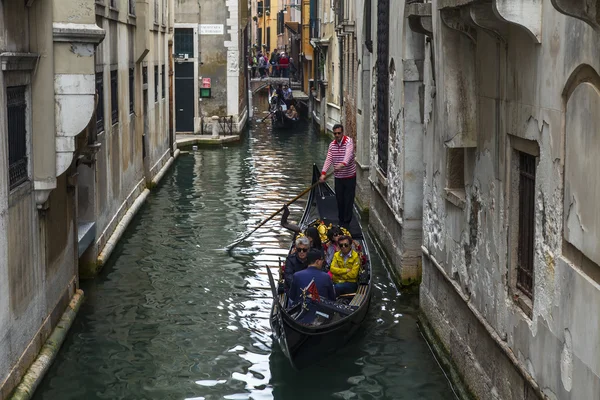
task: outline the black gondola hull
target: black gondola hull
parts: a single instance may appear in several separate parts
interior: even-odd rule
[[[278,294],[275,282],[269,269],[268,273],[274,298],[270,321],[274,337],[294,368],[302,369],[334,353],[346,344],[360,327],[368,314],[372,285],[372,279],[368,280],[363,300],[356,310],[343,318],[332,323],[315,327],[301,324],[289,315],[282,305],[285,300],[285,296]],[[301,220],[301,225],[311,219],[310,207],[314,207],[321,202],[323,206],[336,203],[331,198],[333,192],[327,184],[316,187],[324,186],[325,190],[318,194],[314,191],[310,193],[307,207]],[[368,250],[359,224],[355,221],[353,227],[353,237],[359,237],[368,259]],[[313,184],[318,178],[321,171],[313,167]],[[337,210],[325,214],[337,215]],[[370,279],[370,263],[368,269]],[[354,219],[358,218],[355,214]]]

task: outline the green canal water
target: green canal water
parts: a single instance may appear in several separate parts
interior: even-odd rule
[[[329,142],[307,124],[293,131],[272,132],[268,123],[252,125],[241,143],[215,148],[200,149],[181,156],[137,215],[98,278],[81,283],[86,299],[56,360],[35,394],[35,400],[91,399],[196,399],[455,399],[452,389],[417,328],[418,296],[399,293],[375,248],[371,248],[375,288],[370,311],[364,326],[349,344],[333,357],[300,372],[293,370],[277,345],[271,339],[268,319],[271,299],[265,267],[277,265],[279,257],[284,257],[291,235],[274,220],[230,254],[222,250],[225,245],[255,225],[310,184],[311,163],[322,163]],[[293,220],[299,220],[304,204],[300,201],[291,208]]]

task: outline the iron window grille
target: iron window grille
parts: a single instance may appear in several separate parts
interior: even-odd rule
[[[119,115],[118,92],[118,71],[113,69],[110,73],[111,95],[111,121],[113,125],[119,121]]]
[[[148,83],[148,69],[145,65],[142,69],[142,79],[143,79],[142,83],[145,85],[149,84]]]
[[[384,176],[387,176],[388,162],[389,119],[389,73],[388,69],[389,57],[389,0],[379,0],[378,6],[377,46],[377,118],[378,140],[377,150],[378,158],[378,165]]]
[[[135,15],[135,5],[136,1],[134,0],[128,0],[128,13],[131,15]]]
[[[182,57],[186,54],[189,56],[193,57],[194,52],[193,39],[193,28],[175,28],[174,47],[174,51],[177,56]]]
[[[9,184],[11,190],[28,180],[27,136],[26,119],[27,104],[26,103],[26,86],[7,87],[7,112],[8,128],[9,150]]]
[[[535,213],[535,191],[536,157],[525,153],[519,153],[520,157],[519,168],[520,175],[519,186],[519,226],[518,249],[517,276],[516,287],[531,299],[533,299],[534,277],[534,247]]]
[[[155,102],[158,102],[158,98],[159,80],[159,68],[158,66],[154,66],[154,77],[155,89],[155,93],[154,98]]]
[[[134,87],[135,79],[134,68],[130,68],[129,71],[129,110],[130,114],[134,114],[135,98],[135,85]]]
[[[96,129],[97,133],[103,132],[105,130],[104,111],[104,106],[103,73],[101,72],[96,73],[96,89],[97,95],[96,120]]]
[[[166,85],[166,68],[164,64],[162,67],[162,77],[161,81],[162,87],[161,86],[162,92],[161,91],[162,97],[162,99],[165,99]]]

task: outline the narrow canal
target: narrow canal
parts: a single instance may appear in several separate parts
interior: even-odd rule
[[[285,399],[454,399],[452,389],[417,328],[418,297],[398,293],[375,249],[371,251],[374,269],[375,291],[368,319],[350,344],[334,357],[303,371],[294,371],[271,338],[268,319],[271,302],[265,266],[277,265],[279,257],[284,257],[291,235],[280,227],[278,217],[230,254],[222,250],[225,245],[272,213],[310,184],[312,162],[322,164],[328,142],[307,124],[294,131],[272,132],[268,123],[255,123],[241,143],[218,148],[202,149],[182,155],[138,214],[99,277],[82,284],[86,299],[59,355],[34,396],[37,400],[78,399]],[[292,207],[292,220],[298,220],[305,203],[299,202]]]

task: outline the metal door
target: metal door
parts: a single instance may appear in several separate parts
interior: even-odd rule
[[[176,132],[194,132],[194,62],[186,62],[184,63],[175,63],[175,98],[176,120]]]

